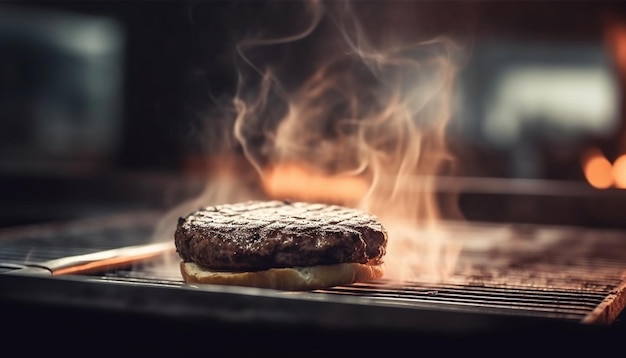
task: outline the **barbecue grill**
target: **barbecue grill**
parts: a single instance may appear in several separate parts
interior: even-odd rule
[[[84,327],[71,335],[98,340],[102,335],[147,334],[172,343],[179,339],[199,339],[205,335],[228,338],[232,333],[257,343],[240,347],[276,348],[260,337],[289,335],[289,347],[314,333],[320,345],[340,343],[346,335],[355,334],[382,342],[386,337],[401,345],[404,338],[413,343],[434,344],[456,337],[471,345],[494,339],[542,339],[548,334],[550,343],[557,343],[561,333],[579,333],[589,343],[600,331],[607,340],[620,331],[622,312],[626,303],[626,243],[623,231],[615,229],[595,229],[548,225],[445,222],[444,229],[456,237],[462,238],[464,245],[454,272],[439,280],[416,279],[403,281],[387,279],[307,292],[289,292],[239,287],[185,284],[176,269],[173,242],[154,242],[155,225],[163,215],[159,212],[143,212],[76,221],[6,229],[0,233],[0,296],[5,316],[17,327],[27,328],[39,319],[45,320],[35,326],[64,322],[67,327]]]
[[[394,352],[415,355],[455,353],[499,356],[580,353],[583,347],[601,357],[604,350],[620,353],[626,332],[626,191],[616,175],[618,158],[626,156],[623,115],[626,33],[624,4],[593,2],[419,2],[419,12],[399,7],[385,16],[384,2],[363,9],[363,29],[341,17],[324,19],[312,34],[313,53],[305,40],[283,48],[260,37],[261,48],[230,45],[248,35],[292,36],[311,20],[310,12],[269,2],[47,2],[18,4],[0,11],[0,46],[9,55],[0,57],[0,223],[0,352],[80,354],[207,356],[270,355],[371,355]],[[448,158],[426,170],[382,170],[376,180],[402,178],[380,186],[380,198],[388,199],[386,188],[409,203],[443,204],[430,219],[460,250],[452,268],[435,276],[418,274],[302,292],[294,292],[231,286],[185,284],[178,270],[172,231],[162,234],[176,204],[188,199],[210,203],[266,195],[277,199],[315,193],[326,201],[328,187],[337,185],[339,200],[361,200],[366,191],[345,192],[334,176],[304,171],[299,176],[285,176],[268,187],[258,181],[256,169],[272,168],[271,175],[310,163],[308,154],[275,164],[272,158],[292,158],[279,150],[265,158],[267,139],[246,128],[249,147],[230,147],[236,140],[225,135],[236,108],[221,108],[223,94],[241,93],[247,111],[267,103],[256,115],[274,124],[259,127],[260,134],[279,122],[280,112],[291,109],[291,103],[274,103],[273,96],[289,99],[319,64],[335,45],[323,26],[348,25],[338,38],[353,41],[347,53],[367,51],[369,46],[358,48],[367,33],[386,39],[384,18],[419,35],[415,40],[427,43],[396,64],[418,70],[418,79],[445,78],[425,96],[409,107],[395,89],[414,91],[412,76],[389,71],[400,86],[387,85],[400,107],[382,110],[381,119],[423,108],[450,123],[451,136],[441,143],[441,151],[425,152],[429,144],[409,153],[412,159],[453,157],[467,172],[441,173],[433,169],[448,166]],[[319,113],[357,119],[371,106],[375,115],[379,92],[345,93],[342,75],[335,90],[312,101],[332,105]],[[386,52],[375,52],[363,62],[351,57],[345,66],[357,72],[356,90],[375,81],[365,68],[376,67]],[[265,61],[285,83],[265,91],[271,97],[252,102]],[[470,54],[448,52],[447,37],[471,46]],[[395,142],[374,128],[365,134],[386,147]],[[587,168],[592,158],[605,164],[601,177]],[[432,180],[433,187],[414,185],[413,174]],[[351,122],[332,136],[358,132]],[[422,143],[428,132],[397,143]],[[431,73],[429,66],[444,63],[451,66]],[[434,194],[422,201],[405,194]],[[294,192],[274,191],[296,183]],[[263,168],[252,168],[249,158],[256,158]],[[256,146],[262,159],[245,151]],[[250,77],[252,87],[234,82]],[[310,175],[320,180],[318,186],[309,185]]]

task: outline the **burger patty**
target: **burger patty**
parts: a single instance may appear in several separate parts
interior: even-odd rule
[[[324,265],[346,263],[380,264],[385,253],[387,241],[387,232],[376,217],[358,210],[334,205],[278,201],[251,201],[241,203],[220,205],[203,208],[185,217],[179,219],[175,235],[176,250],[183,261],[193,262],[208,269],[230,271],[252,271],[286,267]]]

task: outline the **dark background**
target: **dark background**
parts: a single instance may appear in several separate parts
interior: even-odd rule
[[[93,16],[110,20],[118,27],[123,38],[121,69],[122,75],[120,125],[114,145],[90,157],[79,157],[80,165],[63,167],[78,160],[72,155],[38,160],[26,155],[21,163],[31,161],[36,164],[49,159],[53,165],[32,166],[0,165],[0,225],[8,226],[134,209],[169,207],[201,190],[202,179],[194,175],[208,170],[195,164],[211,146],[201,132],[207,118],[219,118],[221,102],[233,96],[236,78],[234,44],[269,19],[274,22],[281,18],[288,29],[297,20],[290,15],[300,11],[302,4],[297,2],[231,1],[41,1],[0,2],[0,13],[3,9],[63,12],[70,15]],[[491,41],[547,46],[589,44],[601,47],[605,44],[607,25],[623,20],[626,4],[618,1],[548,1],[459,1],[427,2],[419,2],[415,20],[424,37],[447,36],[457,40],[469,49],[469,55],[461,70],[461,76],[480,84],[483,79],[478,76],[475,51]],[[590,144],[597,146],[612,160],[622,153],[623,124],[620,113],[616,126],[611,132],[600,134],[583,133],[565,147],[542,138],[531,142],[535,146],[538,166],[533,175],[538,179],[565,181],[581,184],[575,191],[561,195],[558,206],[540,213],[547,203],[555,203],[554,196],[545,195],[546,188],[525,195],[468,193],[460,199],[467,216],[477,220],[555,222],[599,226],[623,226],[620,202],[624,195],[621,190],[597,191],[587,187],[580,169],[580,154]],[[453,147],[461,158],[472,165],[465,167],[461,175],[509,179],[523,177],[508,165],[515,156],[516,145],[504,148],[496,147],[475,133],[478,122],[469,121],[451,129],[462,128]],[[616,209],[598,216],[598,209],[608,206]],[[5,149],[0,156],[6,159],[16,153]],[[482,86],[468,87],[477,94]]]
[[[118,168],[132,170],[180,170],[185,155],[194,140],[194,124],[213,108],[215,97],[232,95],[236,78],[234,45],[257,27],[264,17],[274,20],[280,12],[287,14],[301,12],[302,5],[287,1],[268,2],[260,1],[54,1],[10,1],[0,4],[4,7],[43,10],[65,11],[71,14],[98,16],[113,20],[120,26],[124,37],[123,56],[123,113],[122,140],[113,161]],[[493,38],[534,43],[602,43],[607,21],[620,18],[626,6],[620,1],[547,1],[453,1],[435,2],[421,1],[418,8],[417,26],[425,38],[433,36],[449,36],[467,44],[467,49]],[[506,177],[505,171],[493,174]]]

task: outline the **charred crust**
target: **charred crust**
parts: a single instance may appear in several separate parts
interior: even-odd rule
[[[342,263],[381,263],[386,250],[387,232],[375,217],[354,209],[331,205],[281,201],[251,201],[246,203],[228,204],[204,208],[179,219],[175,235],[176,250],[183,261],[194,262],[209,269],[250,271],[285,267],[326,265]]]

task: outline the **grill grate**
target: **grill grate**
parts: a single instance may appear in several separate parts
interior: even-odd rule
[[[147,212],[93,219],[88,219],[80,221],[44,224],[0,230],[0,272],[10,270],[17,266],[28,265],[38,265],[51,260],[59,259],[70,256],[90,254],[122,247],[144,244],[149,241],[154,230],[154,225],[158,217],[157,213]]]
[[[271,292],[292,299],[320,300],[331,304],[347,296],[354,303],[375,307],[392,307],[402,309],[428,309],[502,316],[535,317],[552,320],[572,322],[611,324],[621,312],[626,304],[624,292],[626,267],[626,239],[624,232],[563,227],[447,223],[446,228],[454,237],[463,237],[463,248],[454,270],[442,280],[423,280],[418,277],[408,280],[387,279],[308,292]],[[23,265],[45,265],[52,260],[74,255],[85,255],[132,245],[148,244],[151,240],[158,214],[151,213],[72,223],[0,231],[0,262],[5,273]],[[175,266],[164,264],[176,254],[168,250],[164,256],[133,262],[124,266],[71,276],[86,278],[92,283],[120,284],[141,287],[145,286],[189,290],[197,287],[184,284]]]
[[[504,286],[436,283],[426,282],[399,282],[387,280],[380,280],[372,282],[354,284],[313,291],[314,295],[329,297],[338,295],[356,297],[368,304],[391,306],[441,309],[457,311],[545,318],[576,322],[581,322],[607,299],[607,293],[603,291],[586,291],[557,289],[535,288],[520,286]],[[109,282],[120,282],[140,284],[152,284],[156,283],[173,287],[181,287],[185,285],[175,272],[167,271],[154,271],[147,268],[137,270],[120,270],[100,276],[101,280]],[[297,296],[303,293],[288,292],[284,295]]]
[[[411,283],[410,286],[404,285],[393,285],[389,287],[382,285],[356,285],[352,287],[338,287],[323,291],[327,293],[360,295],[384,302],[388,301],[398,304],[410,305],[415,304],[442,304],[454,309],[475,311],[479,310],[497,314],[513,314],[529,316],[548,317],[579,321],[604,300],[605,295],[601,293],[587,293],[582,295],[578,292],[563,292],[553,291],[547,294],[545,291],[522,288],[483,287],[467,285],[431,285],[423,283]]]

